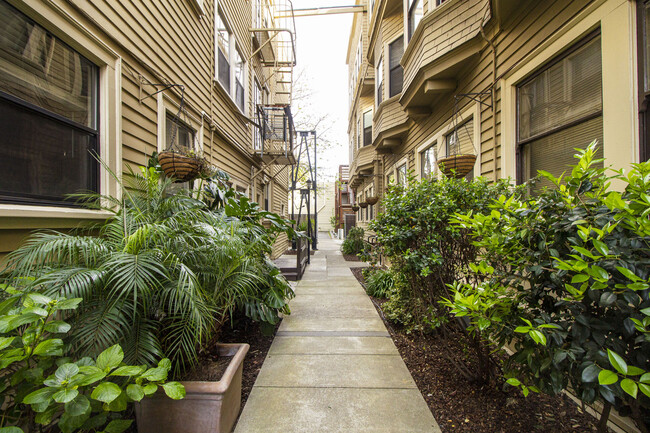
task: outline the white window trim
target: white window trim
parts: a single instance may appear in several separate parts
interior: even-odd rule
[[[384,59],[388,59],[388,64],[383,65],[384,73],[384,83],[388,83],[384,85],[383,100],[390,99],[390,64],[390,45],[394,42],[401,37],[403,37],[403,49],[402,58],[406,49],[406,35],[403,33],[395,35],[391,40],[390,38],[384,46]],[[402,86],[402,92],[398,93],[392,97],[395,97],[402,94],[405,86]],[[388,92],[385,91],[388,86]],[[388,72],[386,75],[386,70]]]
[[[232,31],[224,12],[218,8],[218,0],[215,4],[215,17],[212,24],[214,29],[214,53],[213,51],[215,73],[213,80],[228,96],[233,104],[244,116],[248,116],[249,106],[248,108],[249,86],[249,75],[250,62],[246,60],[246,57],[240,49],[233,31]],[[218,51],[219,49],[217,40],[218,36],[216,30],[216,20],[218,15],[220,17],[229,34],[229,57],[228,61],[230,66],[229,70],[230,78],[230,89],[226,89],[219,80],[218,76],[219,72],[218,65]],[[243,61],[243,68],[244,74],[243,78],[244,96],[244,105],[242,109],[236,102],[236,59],[235,52],[239,53],[240,56]]]
[[[600,26],[601,32],[601,43],[603,86],[603,123],[604,155],[607,165],[615,169],[629,169],[631,163],[638,162],[639,155],[637,90],[636,69],[637,56],[636,41],[636,16],[634,3],[623,0],[614,0],[606,2],[598,2],[585,8],[570,22],[522,60],[519,65],[500,81],[502,92],[502,105],[501,177],[516,179],[516,85],[530,74],[539,69],[543,64],[574,44]],[[623,184],[619,181],[613,181],[612,187],[620,189]],[[630,107],[626,111],[620,107]]]
[[[175,117],[179,110],[179,105],[165,94],[162,92],[157,94],[158,109],[157,110],[157,149],[159,153],[165,150],[167,146],[166,127],[166,121],[168,112]],[[193,144],[193,150],[197,152],[202,153],[204,149],[204,125],[200,118],[195,117],[190,113],[184,112],[188,116],[183,116],[180,120],[195,131],[195,138]]]
[[[437,165],[437,160],[446,157],[445,146],[445,137],[454,130],[454,122],[452,118],[451,120],[428,137],[423,144],[416,148],[415,153],[415,162],[416,178],[422,181],[421,170],[422,158],[420,153],[432,145],[435,145],[434,158],[437,158],[433,170],[432,177],[440,178],[442,175]],[[472,140],[477,153],[477,159],[473,169],[473,175],[475,179],[481,175],[481,138],[480,123],[481,118],[480,103],[471,104],[456,116],[456,124],[460,125],[471,117],[474,125]]]
[[[382,77],[381,84],[377,77],[377,72],[380,68],[375,67],[375,90],[373,98],[375,102],[374,106],[377,108],[384,102],[387,100],[386,95],[386,71],[385,56],[387,49],[385,45],[381,50],[381,54],[377,62],[377,63],[381,63],[381,67]],[[382,99],[381,103],[378,101],[377,96],[380,83],[382,86],[381,93]]]
[[[34,2],[29,8],[21,3],[14,5],[18,9],[68,44],[99,67],[99,129],[98,133],[100,152],[100,157],[112,172],[120,177],[122,173],[122,102],[122,58],[100,37],[90,31],[66,10],[51,2]],[[0,228],[22,228],[23,224],[15,218],[62,219],[105,219],[113,214],[107,211],[51,206],[12,204],[0,204]],[[100,165],[99,172],[100,193],[121,199],[121,190],[117,182],[105,167]],[[59,222],[54,225],[60,227],[68,225]]]

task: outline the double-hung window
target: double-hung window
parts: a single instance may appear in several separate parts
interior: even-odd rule
[[[403,164],[397,168],[396,172],[397,178],[397,184],[401,185],[402,186],[406,186],[407,180],[407,167],[405,162],[404,164]]]
[[[226,26],[219,10],[215,15],[215,34],[217,49],[217,73],[218,81],[222,84],[225,89],[230,90],[230,48],[232,35]]]
[[[369,110],[363,113],[363,145],[366,146],[372,144],[372,110]]]
[[[411,0],[409,5],[408,16],[408,33],[409,41],[422,18],[424,13],[423,10],[423,0]]]
[[[226,24],[221,11],[219,9],[215,15],[215,46],[216,68],[217,74],[216,78],[242,112],[246,113],[245,96],[246,72],[246,64],[237,48],[234,36]]]
[[[253,117],[258,120],[258,123],[261,123],[261,113],[260,113],[262,102],[262,87],[256,79],[254,86],[253,105],[254,103],[253,110],[254,110]],[[255,150],[260,150],[262,147],[262,131],[261,126],[255,128],[253,136],[253,145]]]
[[[99,123],[98,119],[99,99],[99,67],[4,0],[0,0],[0,153],[0,202],[74,206],[74,201],[66,201],[66,195],[82,190],[99,192],[99,165],[94,155],[99,154]]]
[[[574,162],[575,147],[584,148],[596,139],[599,143],[597,157],[602,158],[603,135],[602,98],[602,62],[600,33],[596,32],[579,42],[536,72],[517,87],[517,181],[526,181],[536,176],[539,170],[544,170],[556,176],[567,170]]]
[[[376,69],[376,102],[378,106],[383,100],[383,57],[379,59]]]
[[[245,110],[245,98],[244,94],[245,71],[245,65],[240,54],[238,50],[234,49],[235,59],[235,81],[234,98],[237,105],[243,113]]]
[[[403,36],[401,36],[389,45],[389,97],[397,95],[401,93],[403,84],[403,69],[400,63],[401,58],[404,52],[404,40]]]
[[[435,143],[426,149],[420,152],[420,174],[422,179],[430,179],[433,173],[434,167],[436,162],[434,153]]]

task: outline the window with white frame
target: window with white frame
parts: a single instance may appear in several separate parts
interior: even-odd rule
[[[254,83],[253,98],[253,118],[259,121],[259,111],[262,104],[262,88],[256,78]],[[253,135],[253,146],[255,150],[260,150],[262,147],[262,131],[260,127],[255,127]]]
[[[420,152],[420,175],[422,179],[430,179],[434,172],[436,162],[435,155],[435,150],[436,142],[424,150]]]
[[[389,44],[389,97],[397,95],[402,92],[403,80],[403,69],[400,63],[401,58],[404,52],[404,39],[402,35],[397,39]]]
[[[377,64],[376,71],[376,104],[379,105],[383,100],[383,57],[380,58]]]
[[[400,165],[396,170],[396,180],[397,184],[402,186],[406,186],[407,182],[407,166],[405,162],[404,164]]]
[[[363,113],[363,146],[367,146],[372,144],[372,110],[369,110]]]
[[[236,49],[234,50],[235,58],[235,87],[234,91],[235,101],[237,105],[243,113],[245,110],[245,89],[244,85],[245,81],[245,64],[238,50]]]
[[[602,61],[600,32],[595,32],[582,40],[554,59],[517,86],[517,180],[521,182],[537,176],[538,170],[544,170],[558,176],[574,163],[574,147],[584,148],[594,140],[598,140],[600,144],[597,157],[602,159],[603,151],[602,84]],[[539,184],[540,188],[545,185],[544,181]]]
[[[230,58],[231,46],[233,37],[226,25],[219,10],[215,15],[215,32],[217,56],[217,78],[224,88],[229,91],[231,86],[230,79]]]
[[[234,36],[228,27],[221,10],[217,10],[215,17],[215,43],[216,79],[231,97],[239,109],[244,113],[246,113],[245,97],[246,89],[245,85],[246,81],[246,63],[237,47]]]
[[[408,13],[408,36],[410,40],[414,32],[422,18],[424,13],[423,6],[423,0],[410,0],[409,8]]]
[[[356,131],[357,149],[360,149],[361,145],[361,134],[362,136],[361,127],[361,119],[358,117],[357,116]]]
[[[63,206],[75,206],[74,201],[66,201],[67,195],[81,190],[99,192],[100,165],[95,158],[100,153],[99,130],[99,67],[67,44],[4,0],[0,0],[0,131],[0,150],[2,154],[0,161],[0,202]]]

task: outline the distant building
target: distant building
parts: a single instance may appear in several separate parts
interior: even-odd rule
[[[346,216],[348,214],[348,226],[355,224],[355,217],[354,212],[352,209],[353,197],[353,193],[349,186],[349,165],[340,165],[334,193],[335,199],[335,215],[337,216],[338,226],[334,229],[345,228]]]

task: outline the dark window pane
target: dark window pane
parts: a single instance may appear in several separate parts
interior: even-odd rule
[[[230,67],[228,59],[220,49],[217,50],[218,54],[218,76],[219,82],[223,85],[227,92],[230,92]]]
[[[166,118],[166,149],[170,150],[185,151],[194,150],[194,139],[195,131],[184,123],[174,116],[168,114]]]
[[[404,41],[402,36],[389,45],[389,97],[391,97],[401,93],[403,81],[403,69],[399,62],[404,52]]]
[[[544,170],[557,177],[569,169],[570,165],[575,165],[577,160],[573,157],[576,153],[575,148],[585,148],[594,140],[598,140],[599,146],[596,154],[597,158],[603,158],[603,128],[602,115],[595,118],[523,145],[520,151],[520,157],[522,180],[526,181],[537,176],[539,170]],[[543,180],[537,185],[536,191],[542,187],[551,185],[549,181]]]
[[[97,92],[98,68],[87,59],[3,0],[0,0],[0,90],[92,129],[97,129]]]
[[[74,201],[64,201],[67,194],[83,191],[99,191],[98,178],[98,163],[91,154],[98,149],[96,134],[79,129],[23,106],[0,97],[0,141],[0,151],[3,155],[0,159],[0,201],[72,205]]]
[[[235,101],[240,110],[244,111],[245,107],[244,88],[242,84],[238,81],[236,81],[236,90]]]

